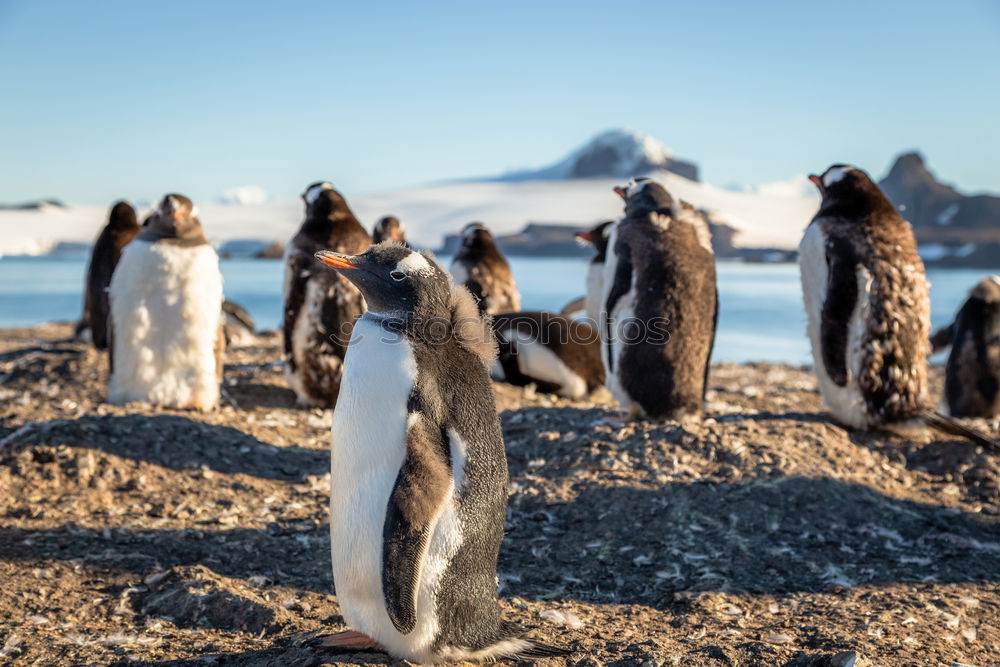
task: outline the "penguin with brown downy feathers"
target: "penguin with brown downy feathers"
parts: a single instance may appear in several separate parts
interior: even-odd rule
[[[381,243],[356,256],[322,251],[316,257],[360,287],[369,308],[355,325],[345,361],[344,379],[332,426],[331,545],[334,580],[339,607],[350,630],[319,638],[313,644],[342,650],[382,648],[395,657],[422,664],[450,661],[542,657],[561,653],[523,637],[519,626],[502,618],[497,600],[496,565],[503,532],[508,480],[504,445],[487,368],[497,354],[491,330],[465,288],[455,285],[429,253],[418,253],[394,243]]]
[[[456,284],[464,285],[478,301],[480,312],[490,315],[520,310],[521,299],[510,266],[497,246],[493,234],[481,223],[475,222],[469,224],[463,229],[461,244],[449,268]]]
[[[952,417],[992,417],[1000,415],[1000,276],[994,275],[982,279],[971,292],[951,324],[937,332],[932,339],[934,353],[951,346],[946,369],[944,397]]]
[[[820,209],[807,228],[799,248],[799,264],[815,369],[824,401],[836,419],[848,426],[864,429],[879,428],[904,432],[914,426],[926,425],[991,446],[990,439],[929,410],[927,390],[930,315],[929,288],[911,227],[864,170],[848,165],[836,163],[819,176],[809,176],[822,195]]]
[[[625,200],[625,217],[610,229],[605,270],[601,319],[602,355],[605,365],[607,387],[622,407],[633,416],[680,420],[701,417],[718,316],[718,306],[715,263],[707,221],[686,202],[674,199],[660,183],[641,177],[614,191]]]
[[[365,310],[364,298],[354,285],[335,272],[323,270],[315,261],[314,253],[328,249],[349,254],[361,253],[371,244],[371,239],[352,212],[343,196],[329,182],[318,182],[309,186],[302,196],[306,209],[305,219],[297,233],[286,246],[284,256],[285,269],[283,323],[283,345],[286,380],[302,405],[331,408],[336,402],[341,380],[343,360],[354,322]]]
[[[406,237],[405,228],[404,224],[395,216],[390,215],[382,218],[376,223],[373,229],[372,238],[373,245],[386,241],[391,241],[409,247]]]
[[[149,221],[123,250],[109,287],[110,322],[108,399],[115,404],[142,401],[165,407],[211,410],[219,403],[224,345],[222,318],[222,278],[217,254],[205,236],[195,207],[187,197],[177,194],[166,195]]]
[[[127,202],[118,200],[111,209],[108,222],[99,235],[92,248],[84,294],[84,311],[76,332],[78,337],[84,329],[89,329],[91,342],[100,351],[108,348],[107,328],[109,312],[108,299],[108,290],[114,270],[118,263],[123,248],[140,232],[135,209]]]
[[[540,391],[557,394],[576,400],[585,398],[588,394],[604,384],[604,369],[601,359],[600,337],[597,328],[562,315],[548,312],[523,311],[514,313],[502,313],[493,317],[493,328],[498,340],[499,358],[490,369],[493,379],[518,386],[535,384]]]

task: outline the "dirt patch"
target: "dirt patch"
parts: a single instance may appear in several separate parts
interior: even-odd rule
[[[503,607],[534,636],[574,650],[572,657],[548,664],[814,666],[1000,664],[1000,467],[998,457],[960,440],[937,437],[914,440],[845,430],[822,413],[814,379],[805,369],[765,364],[721,364],[711,371],[707,420],[700,424],[622,422],[603,400],[575,402],[505,385],[495,386],[511,470],[510,509],[499,567]],[[262,665],[403,664],[379,654],[329,655],[303,646],[315,634],[343,629],[330,574],[327,519],[330,411],[299,409],[281,379],[277,337],[261,336],[255,345],[227,352],[224,405],[211,415],[103,404],[104,356],[67,340],[68,326],[50,325],[0,334],[0,610],[0,665]],[[1000,422],[970,422],[997,436]]]

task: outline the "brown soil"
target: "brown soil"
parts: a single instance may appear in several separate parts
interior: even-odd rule
[[[702,425],[617,421],[606,405],[566,401],[503,385],[496,386],[511,469],[511,508],[499,566],[503,607],[534,636],[573,650],[571,658],[544,661],[554,665],[1000,665],[1000,458],[964,442],[940,437],[922,442],[844,430],[821,413],[815,382],[807,371],[784,366],[723,364],[712,368],[708,419]],[[105,359],[82,345],[66,342],[69,326],[50,325],[0,332],[0,665],[254,665],[401,664],[380,654],[328,655],[301,644],[318,633],[343,629],[332,585],[326,527],[330,412],[298,409],[280,377],[275,336],[227,354],[225,407],[208,415],[102,404]],[[996,436],[1000,423],[972,422]]]

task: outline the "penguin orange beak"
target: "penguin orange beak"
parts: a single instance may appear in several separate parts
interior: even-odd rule
[[[321,262],[326,265],[336,269],[354,269],[358,268],[351,261],[350,256],[344,255],[330,251],[320,251],[315,253],[315,257]]]
[[[619,195],[623,200],[627,200],[626,193],[626,189],[620,186],[615,186],[613,189],[615,193]]]
[[[593,241],[593,235],[589,232],[576,232],[574,235],[576,239],[587,242],[589,243]]]
[[[820,177],[811,173],[808,178],[811,182],[819,188],[822,189],[822,182]]]
[[[179,211],[175,211],[173,214],[173,218],[176,220],[179,220],[183,218],[183,212]]]

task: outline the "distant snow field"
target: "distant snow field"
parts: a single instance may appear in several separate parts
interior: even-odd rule
[[[358,195],[343,192],[356,215],[368,228],[383,215],[395,214],[405,222],[410,238],[419,244],[438,248],[445,235],[456,232],[467,222],[479,220],[499,234],[518,232],[528,222],[584,225],[622,215],[622,201],[611,191],[622,179],[612,178],[510,182],[483,181],[436,184],[377,194]],[[652,174],[675,195],[709,211],[741,232],[735,241],[739,246],[793,248],[818,205],[818,197],[790,192],[791,188],[777,188],[775,193],[761,186],[756,192],[739,192],[694,182],[671,173],[659,172]],[[43,206],[37,210],[0,210],[0,254],[43,254],[58,241],[92,241],[106,220],[107,208],[91,206]],[[200,217],[210,239],[218,243],[233,239],[288,240],[302,220],[302,203],[297,198],[271,201],[243,192],[230,198],[231,203],[198,202]]]
[[[672,152],[651,136],[629,130],[613,130],[601,133],[560,161],[542,169],[512,172],[493,178],[439,183],[374,194],[342,193],[366,228],[384,215],[393,214],[405,221],[409,238],[419,245],[439,248],[445,236],[454,233],[470,221],[481,221],[498,234],[516,233],[529,223],[586,225],[622,215],[622,202],[611,190],[632,176],[647,175],[659,180],[676,196],[713,213],[714,220],[739,230],[734,243],[739,246],[791,249],[797,245],[800,234],[818,207],[819,197],[803,175],[783,182],[733,190],[697,182],[697,164],[673,157]],[[287,240],[294,234],[303,216],[302,203],[296,198],[272,201],[260,186],[245,185],[228,189],[214,202],[197,202],[207,235],[216,244],[234,239]],[[62,207],[43,204],[36,210],[0,210],[0,254],[43,254],[59,241],[92,242],[105,220],[107,208],[90,206]],[[139,211],[141,220],[148,211]],[[151,193],[156,201],[160,193]]]

